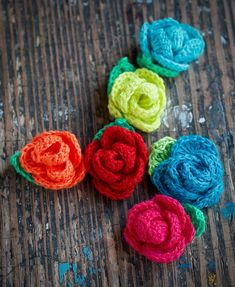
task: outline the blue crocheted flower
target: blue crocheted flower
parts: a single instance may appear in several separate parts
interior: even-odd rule
[[[182,203],[189,203],[199,208],[216,205],[224,189],[223,176],[223,168],[216,146],[209,139],[195,135],[191,135],[189,136],[182,136],[173,146],[169,158],[159,164],[153,171],[152,180],[154,184],[161,193],[177,199]]]
[[[165,68],[175,72],[180,72],[188,69],[190,62],[198,58],[203,52],[205,47],[205,43],[198,30],[189,25],[181,23],[171,18],[167,18],[162,20],[158,20],[151,23],[146,22],[143,25],[140,32],[139,39],[140,49],[143,57],[138,59],[142,67],[150,59],[153,63],[158,64]]]

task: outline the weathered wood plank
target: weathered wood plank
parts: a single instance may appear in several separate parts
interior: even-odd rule
[[[69,280],[76,286],[218,286],[235,287],[235,233],[234,214],[226,208],[226,204],[235,202],[234,182],[235,164],[235,85],[234,78],[235,56],[235,4],[233,0],[214,1],[184,0],[141,1],[73,0],[40,0],[36,1],[16,0],[0,0],[0,9],[0,185],[0,286],[65,286]],[[195,240],[180,259],[174,263],[166,265],[155,264],[136,254],[124,241],[123,232],[128,209],[138,202],[151,198],[156,193],[147,174],[130,199],[122,202],[111,202],[94,191],[89,178],[69,191],[48,192],[32,185],[16,175],[9,166],[9,158],[14,151],[21,148],[36,133],[50,129],[65,129],[77,134],[83,149],[90,142],[97,130],[110,120],[107,108],[106,86],[110,70],[120,57],[128,56],[134,64],[137,53],[139,27],[145,21],[167,16],[175,18],[199,28],[203,32],[206,42],[206,51],[199,61],[193,64],[190,69],[175,80],[166,80],[168,99],[168,106],[160,129],[154,134],[143,136],[148,146],[155,140],[166,135],[177,137],[182,134],[197,133],[211,138],[218,146],[225,169],[225,191],[218,206],[206,211],[207,230],[201,239]],[[227,217],[222,212],[223,208],[229,213]]]

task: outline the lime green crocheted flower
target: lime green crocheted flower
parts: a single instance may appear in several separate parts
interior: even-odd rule
[[[170,155],[172,146],[173,146],[176,141],[176,140],[170,137],[165,137],[156,142],[151,146],[151,148],[149,156],[149,174],[152,175],[155,168],[157,166],[162,162],[167,159]]]
[[[109,86],[111,90],[109,97],[109,102],[108,107],[111,115],[115,118],[124,118],[132,125],[142,131],[147,132],[151,132],[157,129],[160,124],[160,118],[166,104],[165,88],[163,80],[156,74],[146,69],[138,69],[133,72],[127,72],[119,73],[120,69],[114,68],[117,72],[117,78],[113,77],[113,73],[111,72],[112,77],[109,81]],[[114,82],[111,88],[110,82]]]
[[[201,210],[194,206],[190,204],[186,204],[186,202],[183,206],[186,212],[190,217],[196,231],[195,236],[196,237],[198,238],[199,237],[205,232],[206,224],[205,218],[203,213]]]

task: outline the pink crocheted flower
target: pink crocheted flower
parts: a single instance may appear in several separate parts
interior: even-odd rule
[[[170,197],[163,195],[157,195],[151,200],[140,203],[136,205],[129,211],[126,227],[124,231],[124,235],[126,240],[137,252],[151,260],[161,263],[165,263],[173,261],[179,258],[182,254],[187,244],[193,240],[195,234],[195,230],[189,217],[180,203],[176,200]]]

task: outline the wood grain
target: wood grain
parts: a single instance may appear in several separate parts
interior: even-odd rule
[[[195,286],[199,287],[210,286],[235,287],[235,210],[227,207],[235,202],[234,182],[235,176],[235,84],[234,80],[235,54],[235,0],[190,0],[133,1],[83,0],[40,0],[36,1],[18,0],[0,0],[0,208],[0,286],[152,286]],[[180,259],[172,264],[162,265],[153,263],[135,253],[124,241],[123,234],[127,212],[134,204],[150,198],[156,193],[147,174],[131,198],[122,202],[111,202],[97,193],[91,185],[89,177],[81,184],[68,191],[51,192],[32,185],[16,175],[9,165],[9,157],[39,132],[50,129],[70,130],[79,138],[83,149],[92,139],[96,131],[109,121],[106,89],[109,72],[120,57],[128,56],[134,64],[137,55],[139,27],[145,21],[168,16],[189,23],[202,31],[206,41],[206,51],[199,61],[192,64],[188,72],[182,73],[176,80],[166,80],[168,105],[161,127],[156,133],[143,136],[148,145],[165,135],[176,137],[183,134],[196,133],[209,137],[217,144],[225,169],[225,191],[218,205],[205,211],[208,227],[202,238],[195,240]],[[226,217],[223,211],[230,212]]]

